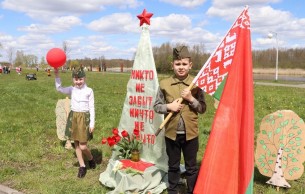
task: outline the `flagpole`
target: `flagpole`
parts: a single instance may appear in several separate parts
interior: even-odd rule
[[[200,70],[199,72],[193,80],[188,89],[191,90],[193,86],[194,86],[198,79],[201,75],[205,68],[210,62],[212,58],[215,54],[217,50],[221,45],[224,41],[230,31],[236,22],[236,20],[235,21],[232,25],[227,32],[224,38],[216,48],[214,51],[210,56],[203,66]],[[170,112],[161,124],[159,128],[157,130],[155,134],[157,136],[161,131],[172,116],[174,112]],[[178,103],[181,104],[183,100],[182,98],[179,98]],[[243,11],[243,12],[247,10],[248,9],[248,5],[246,5]]]

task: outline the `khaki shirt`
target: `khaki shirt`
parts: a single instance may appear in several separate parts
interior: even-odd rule
[[[175,141],[177,134],[186,133],[186,139],[189,140],[194,138],[198,136],[198,113],[204,113],[206,110],[206,105],[203,90],[197,87],[193,87],[191,91],[193,96],[196,100],[191,104],[185,100],[181,103],[185,104],[184,108],[179,112],[175,112],[165,126],[165,136]],[[160,81],[160,85],[159,89],[154,106],[154,110],[158,113],[167,115],[168,113],[166,104],[170,103],[179,98],[182,90],[186,88],[192,83],[193,77],[189,75],[186,79],[182,80],[177,79],[176,76],[173,76]]]

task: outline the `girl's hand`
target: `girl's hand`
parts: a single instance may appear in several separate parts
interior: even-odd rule
[[[58,68],[54,68],[54,73],[56,77],[59,77],[59,73]]]
[[[93,133],[94,129],[95,128],[90,128],[89,131],[91,133]]]

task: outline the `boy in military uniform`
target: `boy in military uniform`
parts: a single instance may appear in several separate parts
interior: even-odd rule
[[[173,49],[173,57],[172,68],[174,72],[174,75],[168,78],[161,80],[154,107],[155,112],[166,115],[170,112],[173,112],[173,115],[165,126],[165,134],[166,150],[168,157],[168,178],[169,186],[167,190],[169,194],[178,194],[178,185],[180,178],[180,170],[181,152],[182,152],[185,163],[186,170],[185,175],[187,183],[187,193],[191,194],[193,192],[198,174],[197,159],[197,153],[199,148],[198,135],[199,130],[198,127],[198,113],[203,114],[206,110],[206,105],[203,91],[199,87],[194,87],[189,91],[188,86],[193,82],[193,77],[189,74],[192,64],[190,54],[186,46],[181,46]],[[183,100],[181,104],[178,101],[182,96]]]

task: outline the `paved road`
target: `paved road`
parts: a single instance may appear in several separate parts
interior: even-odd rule
[[[290,87],[303,88],[305,88],[305,84],[285,84],[275,83],[259,82],[253,82],[257,85],[261,85],[274,86]]]
[[[19,192],[16,190],[10,188],[6,186],[0,184],[0,194],[24,194],[20,192]]]

